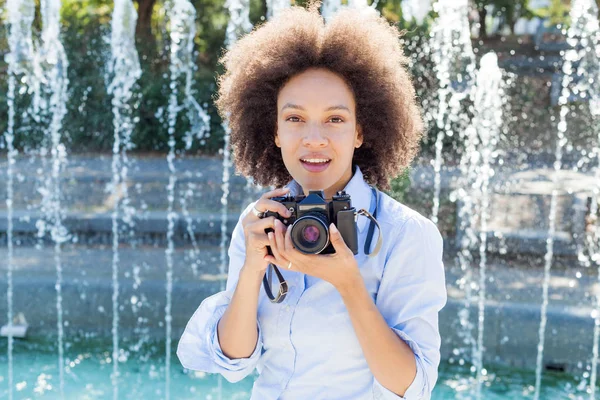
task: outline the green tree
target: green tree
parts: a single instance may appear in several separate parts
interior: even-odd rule
[[[570,13],[571,1],[567,0],[551,0],[549,7],[541,9],[535,10],[534,11],[537,16],[547,19],[550,25],[556,25],[569,26],[570,22]],[[596,0],[596,4],[598,5],[598,9],[600,9],[600,0]],[[599,16],[600,18],[600,11]]]
[[[551,25],[563,24],[567,22],[569,17],[570,5],[568,1],[562,0],[552,0],[550,6],[546,8],[536,10],[536,13],[542,18],[547,18]]]
[[[499,17],[501,22],[500,25],[500,30],[505,26],[509,26],[511,33],[514,33],[514,28],[516,23],[519,18],[532,19],[535,15],[529,7],[529,0],[475,0],[474,3],[479,15],[479,35],[482,39],[487,37],[487,29],[486,18],[488,14],[488,7],[493,5],[494,11],[494,16]]]
[[[136,38],[145,40],[149,40],[154,42],[155,38],[152,29],[152,14],[157,0],[136,0],[137,7],[138,17],[136,28]]]

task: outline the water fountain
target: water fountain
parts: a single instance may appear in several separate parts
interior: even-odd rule
[[[591,260],[598,265],[598,280],[600,283],[600,230],[592,225],[597,222],[599,214],[600,186],[600,128],[598,131],[598,142],[594,150],[597,155],[598,163],[596,167],[595,179],[598,184],[594,190],[590,208],[590,227],[588,232],[586,232],[587,246]],[[597,377],[597,368],[599,356],[600,326],[600,296],[596,296],[596,302],[592,354],[590,385],[590,398],[595,398],[596,385],[595,384]],[[597,107],[597,104],[592,103],[592,113],[597,120],[600,115],[600,108]],[[595,80],[600,82],[600,75],[598,75]],[[600,94],[600,91],[595,92]]]
[[[119,254],[120,236],[119,217],[132,230],[134,226],[133,216],[136,210],[130,205],[128,189],[128,172],[131,168],[131,163],[127,153],[134,147],[131,138],[135,122],[131,112],[135,108],[134,85],[141,75],[141,71],[138,55],[135,46],[135,29],[137,18],[137,14],[131,0],[117,0],[113,11],[111,39],[111,59],[108,72],[111,79],[108,91],[112,96],[113,125],[114,129],[113,138],[112,161],[111,165],[112,179],[109,189],[114,202],[111,218],[112,228],[112,284],[113,288],[112,301],[113,320],[112,325],[112,339],[113,343],[112,356],[113,372],[111,378],[113,389],[113,398],[118,399],[119,377],[119,305],[118,301],[119,291]]]
[[[452,137],[455,133],[460,134],[468,126],[469,118],[463,110],[463,102],[467,99],[470,87],[472,85],[475,68],[475,59],[472,48],[470,36],[469,24],[467,16],[468,10],[468,2],[464,0],[457,1],[447,0],[440,0],[434,4],[434,9],[439,15],[431,29],[430,50],[435,67],[435,71],[438,84],[436,111],[432,121],[438,130],[435,146],[436,152],[434,165],[435,177],[433,206],[431,218],[434,223],[438,223],[438,218],[441,184],[441,177],[443,141],[445,137]]]
[[[323,0],[321,8],[321,14],[324,18],[326,22],[339,10],[345,7],[360,9],[362,9],[366,12],[376,11],[378,0],[374,0],[370,5],[367,0],[348,0],[346,4],[342,4],[342,0]]]
[[[475,374],[474,382],[465,381],[465,385],[471,386],[475,398],[481,398],[481,388],[488,371],[483,367],[485,310],[486,296],[487,239],[489,231],[487,225],[490,206],[490,196],[491,186],[490,181],[494,174],[495,159],[497,155],[496,147],[499,141],[501,129],[503,124],[502,115],[505,102],[503,73],[498,66],[497,56],[492,52],[481,57],[480,66],[471,95],[474,106],[474,115],[471,123],[466,129],[464,135],[464,149],[460,164],[461,176],[457,185],[458,189],[453,195],[460,199],[457,212],[459,223],[457,260],[463,274],[460,280],[460,286],[465,292],[463,308],[459,312],[459,334],[465,346],[455,348],[454,355],[459,357],[459,364],[464,365],[467,358],[472,360],[471,372]],[[477,338],[473,333],[474,325],[470,320],[470,308],[475,300],[478,308],[477,319]],[[478,254],[479,280],[474,279],[474,268],[475,262],[474,253]],[[476,298],[472,293],[476,290],[478,294]]]
[[[209,118],[205,111],[200,107],[193,97],[191,91],[191,79],[194,66],[193,51],[194,45],[196,12],[192,4],[187,0],[173,0],[169,11],[170,35],[170,87],[171,91],[168,107],[168,138],[169,151],[167,158],[169,170],[169,182],[167,186],[168,207],[167,216],[168,221],[167,236],[167,247],[165,251],[167,266],[166,276],[165,337],[165,373],[166,377],[165,388],[165,398],[170,399],[170,376],[172,325],[171,309],[172,305],[173,275],[173,258],[174,244],[173,239],[175,222],[178,217],[174,210],[175,188],[177,180],[176,174],[177,170],[174,164],[176,139],[175,134],[177,115],[182,108],[186,108],[191,121],[191,128],[186,137],[186,148],[189,149],[191,145],[191,136],[193,132],[201,141],[208,128]],[[184,92],[185,100],[182,106],[178,104],[178,87],[182,78],[184,82]],[[200,120],[201,124],[193,123]]]
[[[480,197],[475,202],[475,208],[478,212],[479,232],[479,243],[478,330],[476,353],[474,355],[474,364],[477,376],[476,398],[481,398],[481,389],[486,371],[483,367],[483,356],[484,348],[483,341],[484,331],[486,291],[487,243],[490,194],[490,180],[494,174],[493,162],[497,154],[496,147],[500,139],[504,104],[503,79],[502,73],[498,67],[497,56],[493,53],[488,53],[482,57],[479,70],[477,76],[476,89],[473,96],[473,102],[475,106],[475,113],[473,121],[473,133],[477,134],[477,139],[467,138],[466,142],[471,146],[473,141],[477,142],[478,147],[475,153],[471,153],[475,159],[470,164],[469,169],[475,169],[477,177],[473,190],[472,196]],[[480,195],[476,196],[479,190]]]
[[[475,200],[477,190],[483,189],[479,181],[481,164],[479,153],[482,146],[479,137],[481,133],[483,121],[489,111],[480,109],[480,122],[470,124],[470,116],[465,113],[465,104],[471,95],[475,98],[490,96],[494,98],[495,93],[472,92],[475,72],[475,57],[471,45],[469,26],[467,16],[468,6],[467,2],[437,1],[433,7],[439,16],[432,26],[428,48],[423,52],[430,54],[434,63],[438,87],[434,110],[426,114],[426,121],[430,127],[435,126],[438,131],[435,144],[433,209],[431,218],[434,222],[438,222],[441,186],[441,176],[443,160],[443,142],[446,137],[452,137],[455,133],[464,139],[464,149],[460,164],[461,180],[458,184],[459,189],[456,197],[461,199],[457,208],[459,248],[457,259],[461,269],[460,288],[465,292],[464,303],[458,314],[459,322],[458,330],[463,344],[456,347],[454,355],[458,357],[459,364],[464,365],[467,359],[472,358],[474,363],[474,371],[477,375],[476,383],[481,381],[482,364],[480,356],[482,352],[480,341],[473,336],[473,325],[470,319],[470,310],[475,285],[472,252],[479,239],[475,230],[475,218],[477,214]],[[488,61],[486,73],[497,74]],[[497,83],[490,79],[492,87]]]
[[[590,255],[590,260],[598,265],[598,279],[600,283],[600,229],[594,226],[597,222],[600,215],[599,211],[600,195],[600,63],[597,58],[600,58],[600,37],[600,29],[596,29],[596,59],[595,68],[592,70],[595,76],[590,89],[590,109],[597,135],[597,143],[592,153],[596,154],[597,162],[595,174],[595,179],[597,183],[596,189],[594,188],[590,206],[589,227],[586,237],[587,248]],[[596,301],[595,318],[591,369],[592,371],[590,379],[591,385],[590,398],[594,398],[596,387],[593,383],[597,378],[597,367],[599,355],[600,327],[600,296],[597,296]]]
[[[164,121],[169,143],[163,178],[166,182],[164,242],[158,248],[143,247],[138,222],[143,212],[136,205],[136,193],[130,189],[139,167],[131,153],[136,104],[143,98],[135,88],[141,73],[134,40],[136,13],[130,0],[116,0],[112,20],[111,53],[106,79],[112,102],[113,145],[111,162],[97,161],[110,169],[107,187],[111,193],[109,258],[97,271],[109,270],[110,301],[106,303],[111,328],[112,352],[97,351],[111,373],[107,389],[115,399],[127,395],[133,350],[143,345],[154,346],[150,333],[140,334],[136,344],[127,348],[129,324],[141,329],[143,324],[156,326],[160,343],[158,366],[142,351],[133,363],[150,370],[141,378],[144,386],[155,386],[153,395],[162,398],[179,397],[184,380],[213,398],[235,398],[226,382],[190,372],[173,373],[179,366],[172,361],[171,341],[189,315],[180,315],[181,298],[195,307],[201,300],[198,295],[224,289],[227,266],[227,248],[234,208],[254,199],[256,188],[251,181],[245,181],[246,194],[239,196],[236,177],[232,175],[228,126],[224,122],[225,143],[218,166],[221,199],[214,229],[198,232],[195,198],[208,188],[185,179],[184,156],[195,140],[203,145],[208,133],[208,116],[193,95],[194,47],[196,12],[189,0],[170,0],[165,8],[168,67]],[[435,62],[436,104],[426,106],[438,131],[433,163],[434,220],[443,221],[439,206],[445,174],[443,144],[448,137],[459,136],[463,145],[455,194],[457,206],[457,272],[448,283],[463,295],[455,298],[441,324],[445,337],[459,336],[444,343],[459,366],[468,367],[459,377],[441,374],[438,394],[442,398],[460,396],[483,399],[494,382],[494,359],[502,349],[486,348],[486,339],[502,335],[488,328],[489,319],[498,321],[490,298],[497,290],[488,243],[493,236],[492,215],[497,194],[494,180],[496,170],[503,106],[502,93],[504,85],[497,58],[491,53],[481,58],[478,72],[468,32],[467,1],[439,0],[434,6],[439,18],[434,24],[428,50]],[[92,309],[102,309],[93,294],[99,290],[83,280],[81,304],[69,304],[73,283],[63,279],[63,265],[69,266],[62,251],[73,237],[67,228],[74,226],[64,214],[70,211],[60,197],[65,194],[66,149],[62,144],[62,118],[65,112],[67,61],[60,42],[57,1],[42,3],[43,29],[39,47],[31,37],[35,5],[24,0],[9,0],[10,32],[8,62],[8,129],[4,134],[6,152],[7,326],[24,304],[18,289],[24,263],[14,231],[21,222],[19,197],[23,187],[18,165],[19,155],[14,142],[19,133],[18,118],[23,111],[14,100],[24,93],[31,94],[31,111],[37,125],[43,127],[46,140],[39,146],[40,162],[47,163],[48,178],[42,182],[42,218],[37,224],[41,236],[48,234],[52,247],[57,324],[51,328],[57,339],[52,345],[53,357],[58,359],[55,378],[37,375],[36,390],[46,386],[41,383],[52,381],[54,394],[65,397],[79,378],[70,365],[85,359],[85,353],[69,360],[70,337],[74,316],[90,302]],[[555,170],[561,171],[561,158],[567,135],[573,135],[568,101],[576,93],[588,95],[590,110],[597,122],[600,117],[600,78],[579,79],[583,76],[598,76],[598,51],[583,42],[592,43],[596,11],[591,1],[578,0],[573,10],[569,41],[573,49],[566,51],[563,81],[558,143]],[[553,277],[549,274],[554,258],[553,235],[549,232],[545,262],[539,342],[530,342],[532,350],[539,346],[534,387],[526,382],[511,394],[535,390],[537,399],[547,390],[543,377],[546,358],[551,356],[553,339],[551,292]],[[584,262],[591,266],[600,264],[600,235],[593,217],[598,215],[599,184],[590,189],[591,199]],[[594,398],[600,338],[600,295],[591,307],[594,325],[590,374],[579,381],[588,385],[583,389],[564,389],[553,398],[584,389]],[[231,47],[240,35],[251,30],[248,1],[227,1],[230,16],[225,43]],[[15,364],[22,365],[24,359],[13,357],[15,340],[9,333],[6,367],[9,400],[31,380],[14,373]],[[159,250],[165,270],[156,264],[146,267],[159,272],[142,279],[139,266],[126,270],[131,255],[143,259],[142,253]],[[429,9],[423,3],[402,1],[403,13],[413,15],[417,24]],[[600,131],[595,130],[595,149],[587,154],[595,166],[596,182],[600,182]],[[141,312],[130,317],[126,304],[138,309],[140,301],[148,306],[150,323]],[[177,136],[182,118],[190,124],[182,138],[183,149],[177,152]],[[267,18],[277,15],[289,3],[271,1]],[[183,248],[176,243],[179,226],[188,233]],[[550,222],[561,206],[553,191]],[[324,2],[323,11],[340,8],[342,3]],[[363,1],[348,2],[350,7],[370,7]],[[4,358],[0,357],[0,386],[3,382]],[[135,296],[130,296],[129,279],[133,275]],[[193,262],[187,264],[179,258],[184,251]],[[448,273],[452,274],[452,262],[448,256]],[[162,300],[147,299],[149,292]],[[21,160],[36,157],[26,153]],[[509,333],[509,342],[519,338]],[[472,104],[468,114],[461,111]],[[28,342],[17,341],[17,348]],[[139,289],[141,281],[149,287]],[[193,281],[181,282],[191,276]]]
[[[422,24],[425,17],[430,10],[431,5],[429,0],[422,1],[416,0],[409,0],[407,1],[402,1],[401,6],[403,15],[403,19],[409,21],[413,19],[419,24]]]
[[[277,15],[283,10],[289,7],[290,7],[291,4],[289,0],[268,0],[267,3],[267,19],[270,19]]]
[[[326,0],[325,2],[324,0],[321,9],[321,15],[323,16],[326,21],[338,11],[342,6],[342,1],[340,0]]]
[[[227,253],[228,231],[227,227],[228,213],[228,203],[230,179],[230,169],[232,165],[230,151],[230,130],[226,121],[223,121],[223,127],[224,131],[223,164],[221,208],[220,242],[219,246],[220,250],[219,274],[225,277],[227,269]],[[229,49],[236,42],[239,36],[250,31],[252,26],[249,20],[249,6],[247,2],[243,0],[228,0],[227,5],[230,15],[230,19],[227,28],[226,45]],[[218,376],[218,399],[222,400],[222,377]],[[222,280],[220,284],[220,291],[225,290],[226,281]]]
[[[544,275],[542,293],[541,316],[539,331],[539,339],[536,369],[536,376],[534,398],[538,400],[540,395],[547,317],[549,283],[551,276],[550,271],[553,263],[558,193],[557,186],[562,165],[564,149],[568,142],[567,134],[568,130],[568,123],[567,118],[570,112],[569,100],[573,94],[595,98],[598,94],[596,86],[596,91],[590,91],[587,82],[594,82],[600,76],[598,59],[600,55],[600,40],[598,18],[598,10],[594,1],[584,0],[576,0],[572,2],[570,17],[571,23],[567,33],[567,42],[571,48],[564,52],[564,62],[562,68],[561,92],[558,103],[560,107],[560,116],[557,128],[557,139],[556,143],[552,192],[549,219],[549,226],[544,267]],[[591,382],[592,394],[595,390],[595,381]],[[592,109],[597,106],[591,101]],[[593,374],[595,378],[595,365]],[[594,75],[589,76],[590,72]]]
[[[12,328],[13,320],[13,239],[12,235],[13,229],[13,213],[14,179],[13,166],[18,152],[14,147],[15,94],[17,93],[17,79],[18,75],[32,76],[33,46],[31,35],[31,26],[34,16],[35,8],[33,3],[26,1],[10,0],[7,5],[9,10],[9,21],[12,27],[9,38],[10,52],[7,57],[8,67],[8,128],[5,136],[7,152],[7,197],[6,201],[7,209],[7,304],[8,344],[7,348],[8,360],[8,399],[12,400],[13,396],[13,332]]]
[[[60,0],[48,0],[41,3],[42,25],[41,42],[35,57],[36,81],[33,108],[38,120],[44,127],[44,139],[40,154],[45,157],[50,153],[51,171],[45,178],[43,191],[42,208],[44,215],[44,221],[40,221],[38,235],[49,234],[54,246],[54,262],[56,270],[56,285],[57,339],[60,394],[64,398],[64,334],[62,294],[62,244],[70,240],[69,233],[63,223],[64,217],[64,211],[61,206],[61,177],[66,161],[66,150],[62,140],[62,120],[66,112],[68,79],[67,74],[68,63],[65,52],[60,39]]]

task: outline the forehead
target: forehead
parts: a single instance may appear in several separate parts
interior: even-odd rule
[[[342,77],[326,69],[309,69],[291,78],[279,91],[277,101],[279,108],[284,104],[288,102],[308,107],[312,105],[326,105],[328,106],[342,104],[347,106],[348,108],[353,109],[355,104],[353,93],[349,86]]]

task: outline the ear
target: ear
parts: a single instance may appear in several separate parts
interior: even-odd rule
[[[357,127],[357,136],[355,142],[355,148],[360,148],[363,143],[363,136],[362,129],[358,124]]]
[[[274,139],[275,145],[279,148],[281,147],[279,137],[277,133],[276,131]]]
[[[278,134],[278,121],[276,121],[274,132],[274,142],[277,147],[280,148],[281,146]]]

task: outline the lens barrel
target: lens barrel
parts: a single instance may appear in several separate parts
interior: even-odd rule
[[[291,239],[295,248],[301,252],[307,254],[319,254],[328,246],[329,242],[328,218],[322,212],[308,212],[307,214],[297,219],[291,227]]]

